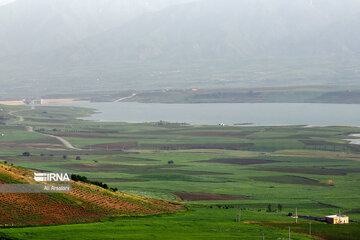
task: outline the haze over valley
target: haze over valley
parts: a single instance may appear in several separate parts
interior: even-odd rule
[[[75,0],[50,1],[42,0],[19,0],[15,1],[3,1],[0,10],[0,81],[1,85],[0,96],[5,99],[11,96],[24,97],[36,97],[56,93],[87,93],[132,90],[200,88],[224,88],[302,86],[307,85],[350,86],[358,85],[360,56],[360,2],[355,0],[336,1],[332,0],[226,0],[222,1],[212,0],[187,1],[183,0],[164,1],[126,0],[91,0],[87,1]]]
[[[13,240],[47,239],[220,240],[235,239],[360,240],[360,0],[0,0],[0,239]]]

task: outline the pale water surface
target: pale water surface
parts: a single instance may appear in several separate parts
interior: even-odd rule
[[[302,125],[321,126],[344,125],[360,126],[360,104],[324,104],[302,103],[219,103],[197,104],[169,104],[147,103],[121,102],[112,102],[108,103],[87,103],[65,104],[56,104],[63,106],[74,106],[94,108],[99,112],[85,119],[90,120],[124,122],[154,122],[160,120],[174,122],[184,122],[192,124],[198,124],[215,125],[223,123],[228,125],[250,123],[256,125]]]

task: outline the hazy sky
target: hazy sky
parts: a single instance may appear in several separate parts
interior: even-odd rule
[[[360,0],[142,0],[18,0],[10,4],[13,0],[0,0],[0,95],[21,94],[36,91],[40,94],[58,92],[69,92],[124,89],[139,89],[227,87],[279,86],[337,84],[358,84],[360,76],[359,68],[360,62]]]
[[[15,0],[0,0],[0,6],[5,5],[12,2],[17,1]]]

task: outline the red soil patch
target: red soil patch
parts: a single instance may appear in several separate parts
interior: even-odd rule
[[[64,224],[82,222],[91,222],[100,220],[104,215],[99,212],[93,211],[88,208],[84,208],[80,205],[73,204],[64,198],[63,199],[46,194],[28,193],[2,193],[0,196],[0,224],[17,225],[28,225],[51,224]]]
[[[247,131],[241,132],[212,132],[208,131],[210,132],[190,132],[176,133],[176,135],[193,136],[202,136],[219,137],[244,137],[249,135],[253,133],[254,132],[245,132]]]
[[[60,144],[56,144],[40,143],[18,143],[4,142],[0,142],[1,147],[2,146],[17,147],[62,147],[62,145]]]
[[[217,137],[222,136],[226,137],[227,136],[232,137],[230,136],[237,137],[244,137],[249,135],[253,133],[248,131],[238,132],[212,131],[208,131],[188,132],[179,132],[179,130],[156,130],[158,131],[153,131],[135,132],[131,134],[151,135],[175,135],[194,136],[212,136]]]
[[[83,138],[113,138],[115,137],[110,137],[103,133],[92,133],[74,132],[46,132],[46,134],[48,134],[61,137],[66,137]]]
[[[133,148],[138,146],[138,143],[136,142],[122,142],[120,143],[109,143],[99,144],[87,146],[84,148],[101,149],[122,149]]]
[[[230,143],[220,143],[218,144],[143,144],[140,146],[144,147],[148,147],[160,149],[165,150],[187,149],[220,149],[237,150],[243,148],[248,148],[252,147],[255,143],[240,143],[236,144]]]
[[[156,130],[154,131],[146,131],[132,132],[132,134],[147,135],[171,135],[171,133],[174,133],[174,130]]]
[[[308,146],[327,146],[340,145],[342,144],[335,143],[319,140],[299,140],[299,141]]]
[[[9,162],[33,162],[31,163],[38,162],[48,162],[46,163],[52,162],[50,163],[57,162],[63,162],[67,160],[62,157],[63,156],[32,156],[22,157],[16,156],[18,157],[2,157],[2,160],[5,160]]]
[[[211,200],[232,200],[245,199],[249,199],[248,197],[240,196],[222,195],[206,193],[174,193],[175,195],[179,197],[184,201],[192,201]]]
[[[152,200],[139,197],[135,198],[131,196],[111,194],[100,190],[81,186],[76,184],[72,184],[72,192],[70,196],[75,198],[75,201],[71,201],[62,195],[57,194],[19,193],[0,193],[0,225],[37,225],[60,224],[82,223],[98,221],[108,216],[115,216],[120,215],[133,216],[169,213],[184,209],[182,206],[159,200]]]
[[[185,209],[182,205],[165,201],[146,198],[118,192],[114,193],[94,185],[71,181],[72,192],[67,194],[63,193],[52,194],[42,193],[0,193],[0,225],[6,225],[13,226],[65,224],[93,222],[112,216],[141,216],[157,214],[170,213]],[[34,172],[4,164],[0,164],[0,184],[6,184],[11,182],[37,184],[32,177]]]
[[[82,166],[94,168],[99,168],[99,165],[91,164],[82,164]]]
[[[45,118],[47,119],[43,118],[45,119],[39,118],[24,118],[25,121],[40,122],[55,123],[63,123],[67,121],[63,119],[57,119]]]
[[[94,186],[87,186],[81,183],[72,183],[72,192],[68,194],[23,193],[0,193],[0,225],[16,226],[66,224],[94,222],[110,216],[143,216],[148,215],[170,213],[185,209],[182,205],[172,203],[160,200],[148,199],[141,197],[106,191]]]
[[[158,214],[175,212],[175,211],[183,209],[183,206],[174,204],[161,200],[147,199],[140,197],[135,198],[129,195],[125,194],[110,194],[105,192],[99,191],[97,187],[86,187],[81,184],[76,183],[72,185],[72,191],[71,195],[75,196],[76,198],[98,207],[102,208],[102,211],[108,215],[131,215],[136,216],[141,215]]]
[[[225,158],[223,159],[212,159],[208,160],[196,161],[197,162],[201,162],[220,163],[229,164],[242,165],[250,165],[263,164],[267,164],[279,162],[279,161],[270,160],[254,159],[233,158]]]

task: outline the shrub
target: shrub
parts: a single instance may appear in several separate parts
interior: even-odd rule
[[[268,204],[267,208],[267,212],[272,212],[272,209],[271,204]]]
[[[99,181],[92,181],[88,179],[87,178],[87,177],[75,174],[72,174],[71,177],[71,179],[75,181],[79,181],[92,184],[100,187],[106,189],[108,189],[108,185]],[[113,190],[114,192],[118,190],[117,188],[112,188],[114,189],[110,189]]]

